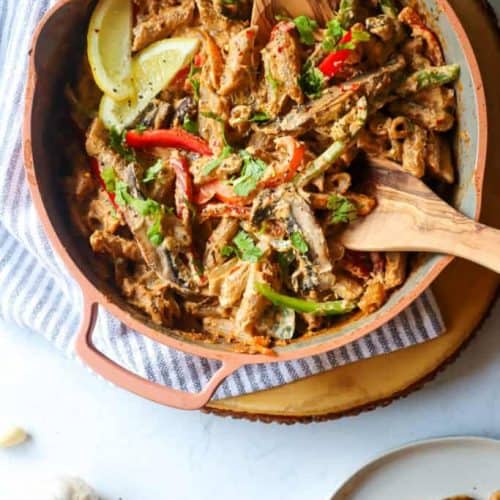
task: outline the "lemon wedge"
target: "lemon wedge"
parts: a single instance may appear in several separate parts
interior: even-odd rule
[[[99,0],[92,14],[87,35],[87,51],[89,63],[96,83],[105,94],[117,100],[123,100],[133,95],[134,89],[131,79],[131,41],[132,19],[132,0]]]
[[[108,128],[114,128],[121,130],[133,123],[154,97],[171,82],[178,72],[188,64],[198,49],[200,42],[198,38],[170,38],[155,43],[142,50],[132,60],[132,76],[135,92],[133,96],[123,101],[117,101],[104,94],[102,98],[99,111],[100,118]]]

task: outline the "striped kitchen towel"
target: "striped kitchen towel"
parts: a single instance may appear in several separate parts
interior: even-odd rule
[[[23,167],[21,142],[24,90],[30,39],[37,22],[54,1],[44,0],[0,0],[0,93],[2,116],[0,125],[0,317],[43,335],[69,356],[74,356],[73,340],[79,324],[81,298],[79,290],[52,249],[45,235],[31,201]],[[393,321],[362,339],[332,352],[296,361],[244,367],[225,381],[216,393],[215,398],[228,397],[269,388],[368,357],[397,350],[435,338],[444,331],[443,323],[432,293],[428,290],[423,296]],[[127,328],[106,312],[100,311],[95,337],[96,346],[108,356],[130,370],[153,381],[187,391],[198,392],[218,367],[216,362],[187,355],[158,344]]]

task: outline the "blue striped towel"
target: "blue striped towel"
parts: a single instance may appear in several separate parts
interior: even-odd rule
[[[38,21],[55,0],[0,0],[0,89],[2,116],[0,123],[0,286],[0,317],[43,335],[69,356],[74,356],[73,340],[79,324],[81,305],[80,291],[49,244],[31,200],[24,174],[21,142],[24,90],[30,41],[32,33]],[[220,386],[214,398],[224,398],[270,388],[368,357],[390,352],[435,338],[444,331],[443,323],[432,293],[428,291],[399,317],[359,341],[330,352],[301,360],[243,367]],[[101,310],[94,336],[96,346],[110,358],[142,377],[186,391],[198,392],[219,366],[216,362],[191,356],[160,345],[127,328],[109,314]]]

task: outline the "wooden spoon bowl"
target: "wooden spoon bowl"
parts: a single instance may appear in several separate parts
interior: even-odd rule
[[[500,273],[500,231],[474,221],[464,216],[441,199],[422,181],[403,171],[399,165],[388,160],[368,158],[370,166],[367,172],[367,186],[370,192],[377,200],[377,206],[373,212],[350,225],[342,235],[342,243],[349,249],[363,251],[421,251],[443,253],[464,258]]]

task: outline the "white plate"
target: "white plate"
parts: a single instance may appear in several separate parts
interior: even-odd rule
[[[441,500],[447,497],[460,494],[468,495],[477,500],[487,500],[494,491],[500,490],[500,441],[492,439],[468,437],[457,437],[430,440],[412,444],[391,451],[375,459],[357,472],[341,486],[333,496],[331,500]]]

